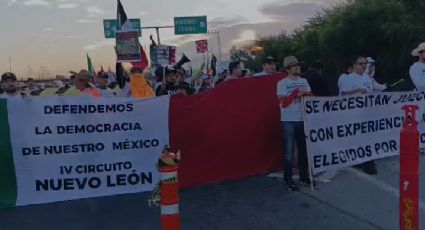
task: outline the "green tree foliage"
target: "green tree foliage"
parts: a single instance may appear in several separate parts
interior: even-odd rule
[[[335,89],[338,76],[357,54],[374,57],[379,63],[376,77],[378,81],[392,83],[402,78],[409,79],[408,68],[416,59],[410,55],[411,50],[415,48],[419,43],[425,41],[425,0],[352,0],[321,11],[307,21],[306,25],[290,34],[283,32],[278,35],[262,38],[256,41],[255,45],[263,46],[264,53],[257,55],[254,59],[262,59],[266,54],[277,57],[281,63],[284,56],[295,55],[306,63],[319,59],[325,64],[325,73],[329,80],[330,85]],[[255,69],[261,68],[255,60],[249,67]]]

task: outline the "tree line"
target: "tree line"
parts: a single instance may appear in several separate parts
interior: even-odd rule
[[[408,80],[402,90],[406,90],[411,88],[410,78],[408,72],[410,65],[417,60],[411,56],[411,51],[420,43],[425,41],[425,1],[421,0],[348,0],[332,7],[320,10],[316,15],[306,20],[306,24],[290,33],[283,31],[276,35],[260,38],[249,45],[241,48],[232,48],[231,52],[232,58],[245,58],[245,66],[255,71],[261,71],[262,59],[266,56],[274,56],[282,63],[283,58],[288,55],[294,55],[307,63],[320,59],[324,65],[324,74],[327,78],[329,86],[335,90],[338,77],[355,56],[360,55],[370,56],[378,61],[376,78],[379,82],[392,83],[402,78]]]

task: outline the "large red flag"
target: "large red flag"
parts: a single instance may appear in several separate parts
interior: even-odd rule
[[[278,74],[267,77],[225,81],[213,89],[194,96],[173,95],[171,100],[169,124],[170,130],[170,143],[172,147],[181,150],[182,158],[179,168],[179,179],[182,186],[187,187],[218,182],[233,179],[238,179],[282,168],[282,142],[280,126],[280,111],[277,98],[276,89],[277,82],[282,78],[283,74]]]

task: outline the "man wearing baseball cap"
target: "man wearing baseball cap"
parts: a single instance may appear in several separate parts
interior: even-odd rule
[[[156,75],[165,75],[165,77],[163,80],[161,85],[156,87],[155,92],[156,96],[171,95],[175,94],[175,88],[178,84],[178,75],[177,71],[174,67],[168,66],[164,67],[159,67],[156,72]]]
[[[1,88],[4,93],[3,92],[0,96],[0,98],[10,98],[21,97],[22,95],[18,93],[18,82],[15,74],[10,72],[7,72],[1,75]]]
[[[293,175],[292,164],[294,157],[294,148],[296,144],[298,148],[298,163],[300,179],[300,183],[309,185],[312,183],[310,179],[310,174],[308,170],[308,162],[306,144],[306,138],[305,138],[301,99],[305,96],[311,95],[311,89],[306,79],[300,77],[301,73],[300,66],[301,62],[298,61],[296,57],[292,56],[284,57],[284,61],[283,65],[288,75],[287,77],[279,81],[277,85],[277,95],[280,101],[281,113],[281,128],[283,136],[284,156],[284,180],[289,191],[296,191],[299,189],[293,180]]]
[[[418,62],[414,63],[410,68],[410,69],[409,73],[413,83],[418,91],[425,91],[425,42],[420,44],[417,48],[413,50],[411,54],[414,56],[418,57]]]
[[[381,92],[385,90],[389,90],[389,88],[390,88],[388,84],[381,84],[377,82],[375,78],[376,66],[377,62],[371,57],[367,57],[366,59],[367,63],[366,71],[365,74],[370,77],[370,78],[372,82],[372,88],[373,92]]]
[[[263,61],[263,71],[255,74],[252,76],[262,76],[276,73],[277,72],[276,65],[276,59],[274,57],[268,56]]]

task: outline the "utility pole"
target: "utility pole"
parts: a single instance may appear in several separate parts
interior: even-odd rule
[[[9,68],[10,66],[9,71],[12,72],[12,61],[10,55],[9,57]]]
[[[33,72],[31,67],[29,64],[27,67],[28,78],[32,77]]]
[[[218,43],[219,57],[218,59],[220,63],[222,60],[222,54],[221,43],[220,32],[217,30],[210,30],[209,29],[208,34],[216,34],[217,36]]]

